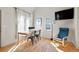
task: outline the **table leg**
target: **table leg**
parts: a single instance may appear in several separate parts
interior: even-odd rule
[[[18,45],[19,43],[19,33],[18,35]]]

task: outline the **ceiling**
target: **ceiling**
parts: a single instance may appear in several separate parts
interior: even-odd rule
[[[38,7],[16,7],[22,10],[26,11],[30,13],[34,12],[37,8]]]
[[[36,10],[41,8],[45,8],[49,9],[49,7],[48,8],[46,7],[16,7],[24,11],[31,13],[35,12]],[[50,7],[52,10],[56,9],[54,10],[66,9],[70,7],[68,7]]]

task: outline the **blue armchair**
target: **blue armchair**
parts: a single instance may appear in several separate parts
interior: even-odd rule
[[[59,38],[54,40],[60,41],[63,46],[64,46],[65,39],[66,41],[69,33],[69,28],[59,28],[59,32],[57,37],[55,38]]]

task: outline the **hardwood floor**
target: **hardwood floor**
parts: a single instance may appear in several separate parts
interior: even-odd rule
[[[50,43],[51,41],[47,39],[44,39],[44,38],[38,41],[38,42],[33,45],[32,45],[30,41],[25,43],[16,49],[15,52],[56,52],[58,51],[54,48],[56,47],[53,47]]]
[[[60,45],[56,47],[59,49],[63,51],[64,52],[79,52],[79,49],[76,48],[72,42],[70,42],[66,41],[65,44],[65,46]],[[54,43],[57,44],[59,43]]]
[[[11,46],[14,46],[14,44],[10,44],[12,45],[9,45],[5,47],[0,48],[0,52],[8,52],[9,49],[13,47]]]
[[[17,42],[12,44],[11,44],[7,46],[3,47],[0,48],[0,52],[8,52],[11,48],[15,47],[14,48],[17,46]],[[24,42],[22,41],[24,40],[20,40],[20,43]]]
[[[58,52],[58,50],[57,51],[56,47],[55,47],[50,43],[52,42],[53,44],[53,41],[48,40],[50,39],[42,38],[42,39],[35,43],[34,44],[33,46],[30,40],[28,42],[24,40],[22,40],[18,43],[21,45],[17,47],[14,51],[15,52]],[[79,52],[79,49],[75,48],[74,44],[71,42],[66,41],[65,43],[65,47],[64,47],[61,45],[57,46],[58,49],[59,49],[64,52]],[[17,44],[12,44],[10,45],[9,45],[5,47],[0,48],[0,52],[8,52],[14,45],[16,48]],[[57,44],[59,43],[54,43]]]
[[[66,42],[65,46],[64,48],[61,44],[58,48],[64,51],[65,52],[79,52],[79,49],[76,48],[72,42]]]

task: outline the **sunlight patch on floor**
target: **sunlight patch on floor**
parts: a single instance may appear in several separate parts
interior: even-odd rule
[[[51,42],[51,44],[55,47],[58,52],[65,52],[56,47],[60,46],[57,44],[55,44]]]
[[[27,42],[25,41],[23,41],[23,42],[16,45],[14,45],[11,49],[10,48],[8,52],[13,52],[19,47],[25,43]]]

